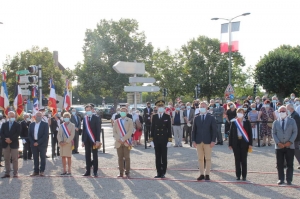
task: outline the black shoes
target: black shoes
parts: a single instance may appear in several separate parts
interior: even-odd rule
[[[280,180],[279,181],[278,179],[277,184],[280,185],[284,184],[284,181]]]
[[[205,178],[205,180],[210,180],[210,179],[209,175],[206,175]]]
[[[223,145],[223,142],[218,142],[214,145]]]
[[[245,181],[246,181],[246,178],[243,177],[242,180]]]
[[[165,175],[161,175],[161,178],[165,178]]]
[[[81,176],[90,176],[90,173],[86,173]]]
[[[240,177],[237,177],[236,180],[240,180]]]
[[[287,181],[287,185],[291,185],[293,184],[289,181]]]
[[[198,181],[203,180],[205,179],[204,175],[200,175],[197,179]]]
[[[93,174],[94,177],[98,177],[98,174],[96,173]]]
[[[157,174],[154,178],[161,178],[161,175]]]

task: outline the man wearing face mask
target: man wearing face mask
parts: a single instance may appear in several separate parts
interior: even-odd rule
[[[186,105],[187,108],[186,109],[183,113],[183,114],[185,121],[186,125],[185,123],[186,132],[185,139],[185,144],[188,144],[188,141],[189,143],[192,148],[192,137],[191,135],[192,127],[195,115],[195,110],[193,109],[191,109],[191,105],[190,102],[187,102]]]
[[[260,110],[263,105],[260,100],[260,97],[258,96],[255,97],[256,110],[259,111],[260,111]]]
[[[183,112],[184,111],[180,110],[180,106],[181,105],[177,104],[173,113],[172,111],[172,122],[174,135],[175,143],[174,147],[182,147],[183,128],[184,121]]]
[[[223,120],[224,109],[221,105],[220,107],[220,102],[221,101],[217,100],[215,102],[215,108],[213,108],[213,114],[215,117],[217,124],[217,141],[216,145],[223,145],[223,141],[221,129]]]
[[[167,147],[170,147],[172,142],[171,120],[171,116],[167,114],[166,115],[164,105],[165,107],[165,102],[162,100],[158,100],[155,104],[158,108],[158,113],[154,115],[153,116],[152,118],[150,143],[155,150],[156,166],[157,174],[154,178],[165,178],[166,171],[167,167]]]
[[[32,159],[32,154],[31,150],[30,143],[28,136],[28,132],[29,126],[31,123],[30,115],[26,114],[24,116],[24,120],[20,123],[21,125],[21,133],[20,137],[22,138],[23,146],[23,160]]]
[[[12,159],[13,167],[13,177],[18,177],[18,154],[19,142],[18,137],[20,136],[21,130],[21,125],[15,121],[15,113],[11,111],[8,114],[9,121],[3,124],[2,125],[0,133],[4,157],[5,164],[5,168],[6,170],[4,176],[1,177],[4,178],[9,178],[11,169],[10,164],[11,159]]]
[[[117,108],[115,113],[114,113],[111,118],[111,122],[112,128],[114,123],[115,119],[116,120],[115,116],[116,118],[116,115],[120,113],[120,108]]]
[[[128,113],[128,109],[126,105],[125,106],[123,105],[119,107],[121,108],[120,109],[123,107],[125,107],[127,111],[126,117],[130,118],[131,120],[132,118],[132,114]],[[115,120],[119,119],[121,117],[120,113],[115,116]]]
[[[57,134],[60,126],[63,121],[62,122],[61,118],[59,114],[55,114],[50,120],[51,139],[52,153],[52,158],[54,158],[56,154],[56,156],[60,156],[59,150],[59,146],[57,138]],[[55,153],[55,148],[56,150],[57,153]]]
[[[294,105],[295,101],[295,94],[293,92],[290,96],[290,98],[289,103]]]
[[[293,167],[295,148],[295,140],[297,136],[298,132],[297,125],[294,119],[287,117],[287,111],[286,107],[282,106],[279,109],[279,113],[280,117],[276,120],[274,121],[272,130],[273,136],[275,143],[277,165],[278,175],[278,185],[280,185],[284,183],[284,161],[285,159],[287,163],[286,180],[288,185],[292,185],[293,176],[293,172],[294,168]]]
[[[98,177],[97,170],[98,172],[98,149],[101,146],[100,139],[101,124],[99,116],[93,115],[92,108],[93,107],[89,104],[85,106],[86,115],[83,121],[82,143],[82,147],[85,147],[86,173],[82,175],[85,176],[90,176],[91,172],[90,173],[91,167],[92,165],[94,170],[94,177]],[[93,162],[92,164],[91,157],[91,152],[93,155]]]
[[[46,151],[48,144],[49,127],[47,122],[42,121],[42,114],[41,112],[37,112],[35,116],[35,122],[32,122],[29,126],[29,138],[32,152],[34,161],[34,172],[30,175],[33,176],[38,176],[36,175],[44,176],[44,174],[46,163]],[[41,160],[41,165],[40,163]]]
[[[207,113],[207,105],[205,102],[201,102],[200,105],[200,115],[196,117],[195,116],[193,127],[192,137],[193,145],[197,150],[199,164],[200,172],[200,176],[196,179],[199,180],[210,180],[209,173],[210,175],[211,163],[211,158],[212,148],[214,147],[216,139],[217,134],[217,130],[216,128],[217,126],[215,118],[211,115]],[[205,157],[206,163],[205,174],[204,172],[204,155]]]
[[[150,136],[151,124],[151,117],[153,113],[153,108],[152,110],[150,102],[147,102],[147,106],[148,107],[144,108],[143,112],[143,116],[145,124],[145,126],[144,133],[146,134],[145,138],[146,136],[146,140],[147,142]]]
[[[277,96],[273,96],[272,99],[272,103],[271,101],[270,107],[272,107],[275,112],[278,108],[277,105],[278,100]]]
[[[297,130],[298,130],[297,136],[294,142],[295,148],[295,156],[298,162],[298,169],[300,169],[300,117],[298,113],[294,110],[294,106],[292,104],[288,104],[290,105],[287,105],[287,110],[289,117],[293,118],[295,121],[297,126]]]
[[[75,125],[75,134],[73,142],[74,140],[74,149],[72,150],[72,154],[76,154],[80,153],[78,151],[79,139],[79,135],[81,134],[80,130],[81,132],[81,121],[80,117],[76,114],[76,110],[74,107],[71,111],[72,114],[71,117],[70,121]]]

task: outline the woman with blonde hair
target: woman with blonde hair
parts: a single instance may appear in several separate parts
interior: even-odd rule
[[[58,131],[57,138],[60,148],[60,155],[62,159],[63,169],[63,173],[60,175],[71,175],[71,163],[72,149],[74,146],[73,137],[74,139],[75,133],[75,125],[72,123],[70,121],[71,116],[69,112],[65,112],[63,115],[63,119],[64,123],[61,124]],[[66,167],[67,161],[68,159],[68,171],[67,173]]]

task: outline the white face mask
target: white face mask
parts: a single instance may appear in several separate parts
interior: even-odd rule
[[[162,113],[166,110],[162,107],[159,107],[158,110],[159,113]]]
[[[239,118],[243,118],[244,115],[241,113],[237,113],[237,117]]]
[[[286,112],[280,112],[279,114],[281,119],[287,118],[285,117],[287,116]]]
[[[256,102],[259,103],[261,101],[257,99]]]

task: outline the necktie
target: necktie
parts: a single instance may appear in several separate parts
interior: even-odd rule
[[[11,128],[12,124],[13,123],[9,122],[9,131]]]
[[[202,115],[202,122],[204,122],[204,115]]]
[[[282,120],[282,129],[284,132],[284,128],[285,120]]]
[[[76,121],[76,126],[78,123],[78,121],[77,116],[74,116]]]
[[[159,120],[161,118],[161,114],[159,114]]]

